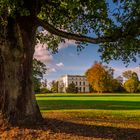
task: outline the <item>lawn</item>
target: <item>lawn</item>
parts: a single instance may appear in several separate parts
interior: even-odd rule
[[[106,117],[118,119],[127,120],[140,120],[140,94],[119,94],[114,94],[66,94],[40,94],[36,95],[39,106],[40,106],[41,112],[46,112],[48,113],[55,112],[63,114],[72,116],[76,118],[83,118],[102,117]]]
[[[12,127],[8,129],[0,130],[0,139],[5,140],[36,140],[34,139],[41,140],[139,140],[140,138],[140,94],[121,94],[115,93],[117,94],[104,94],[100,95],[96,94],[40,94],[36,95],[37,101],[41,110],[44,120],[42,124],[34,125],[30,126]]]

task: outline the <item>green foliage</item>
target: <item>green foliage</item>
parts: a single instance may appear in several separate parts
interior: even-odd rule
[[[26,16],[30,15],[30,12],[24,4],[25,4],[25,1],[23,0],[1,0],[0,3],[0,15],[2,18],[3,14],[5,16],[3,19],[3,21],[5,17],[5,21],[6,21],[6,18],[11,17],[16,17],[18,15],[22,16]]]
[[[77,93],[78,91],[78,89],[74,83],[70,83],[67,88],[66,91],[68,93]]]
[[[106,61],[113,59],[117,60],[120,59],[127,63],[131,61],[131,60],[135,62],[137,60],[137,56],[140,52],[139,45],[140,47],[140,37],[139,39],[140,31],[139,25],[140,19],[140,1],[120,1],[120,2],[117,7],[112,14],[113,17],[114,15],[115,20],[108,30],[107,28],[104,33],[107,35],[111,35],[112,33],[112,41],[103,43],[99,46],[102,47],[98,50],[102,53],[102,59],[104,59]]]
[[[38,78],[33,76],[33,81],[34,91],[35,93],[39,93],[40,91],[41,86],[41,82],[39,78],[38,80]]]
[[[137,92],[138,83],[140,83],[138,81],[132,78],[131,78],[124,83],[124,87],[127,92],[133,93]]]
[[[140,81],[137,88],[138,92],[140,92]]]
[[[52,81],[51,86],[51,92],[54,93],[58,93],[58,81]]]
[[[38,15],[39,18],[46,21],[49,21],[49,23],[58,29],[65,30],[66,32],[79,34],[80,35],[87,35],[87,34],[92,32],[98,36],[100,35],[104,27],[106,27],[106,23],[109,24],[109,21],[107,17],[107,6],[104,0],[101,0],[97,2],[97,0],[92,0],[82,1],[77,0],[73,1],[74,0],[69,0],[61,1],[63,0],[60,0],[56,1],[50,2],[50,4],[43,4],[40,12]],[[57,47],[60,42],[65,42],[64,39],[58,36],[56,36],[52,34],[47,34],[47,39],[43,34],[39,32],[37,38],[38,36],[42,43],[42,41],[48,44],[49,50],[50,48],[53,52],[57,52],[58,51],[58,47]],[[82,42],[76,41],[78,51],[82,50],[84,48],[83,45],[85,45],[85,42]]]
[[[117,91],[118,87],[119,89],[119,84],[117,80],[116,79],[112,79],[110,83],[110,87],[109,91],[114,92],[112,91]]]
[[[67,0],[63,1],[61,0],[57,0],[59,1],[54,1],[49,5],[45,4],[47,5],[43,4],[40,12],[38,16],[42,19],[49,21],[51,24],[58,28],[62,29],[66,29],[71,32],[75,32],[82,33],[86,34],[88,32],[89,28],[92,29],[97,29],[105,22],[107,15],[107,8],[106,4],[104,0],[100,0],[98,3],[96,0],[79,1],[79,0],[72,1],[74,0]]]
[[[64,31],[68,33],[74,33],[80,35],[78,36],[84,35],[89,36],[87,35],[93,36],[98,38],[96,43],[100,45],[99,52],[103,53],[102,54],[102,59],[107,62],[113,59],[117,60],[120,59],[127,63],[131,61],[136,61],[139,53],[140,55],[140,30],[139,26],[140,20],[140,2],[137,0],[126,1],[122,0],[118,2],[118,0],[107,1],[105,0],[73,0],[59,0],[55,1],[47,0],[36,0],[32,1],[22,0],[0,0],[0,25],[4,25],[4,26],[8,25],[8,18],[19,19],[22,17],[24,20],[24,17],[29,16],[37,23],[36,27],[39,27],[40,25],[36,20],[36,18],[46,21],[59,31],[59,30]],[[37,35],[36,35],[38,39],[43,43],[47,43],[49,48],[54,52],[58,52],[58,45],[60,42],[64,42],[64,38],[58,35],[59,36],[49,33],[45,36],[39,31]],[[81,50],[83,45],[85,44],[84,39],[83,42],[76,41],[77,46],[79,47],[78,50]],[[114,4],[109,4],[111,2]]]
[[[41,88],[40,91],[41,94],[50,93],[52,93],[52,91],[46,88]]]
[[[132,73],[134,73],[130,70],[123,72],[123,78],[124,76],[127,80],[128,79],[132,78]]]
[[[40,92],[41,82],[42,77],[43,79],[43,74],[45,74],[45,73],[47,69],[46,70],[46,65],[40,61],[36,59],[34,59],[33,62],[33,79],[34,89],[36,93]]]
[[[123,74],[123,76],[127,79],[129,79],[124,83],[124,87],[127,92],[137,92],[139,84],[139,80],[138,76],[136,72],[129,71],[125,71]]]
[[[140,81],[139,80],[138,76],[136,72],[133,72],[132,74],[132,78],[136,80],[136,81]]]
[[[101,58],[105,61],[107,62],[113,59],[117,60],[120,59],[127,63],[132,60],[132,61],[136,61],[136,57],[140,52],[139,46],[140,44],[139,35],[140,31],[139,26],[140,18],[139,20],[140,3],[137,1],[120,1],[120,4],[117,4],[115,0],[114,2],[113,0],[115,9],[111,11],[109,6],[108,8],[108,3],[104,0],[96,1],[98,0],[77,1],[79,0],[73,1],[74,0],[66,1],[62,1],[58,0],[54,5],[48,6],[45,5],[42,9],[39,15],[40,17],[41,18],[48,21],[57,28],[64,30],[67,30],[68,32],[82,34],[86,35],[89,33],[95,34],[98,37],[102,36],[103,37],[108,37],[105,41],[104,43],[100,43],[100,47],[99,50],[102,54]],[[53,49],[53,50],[57,51],[57,43],[53,44],[53,43],[49,44],[49,48]],[[80,43],[80,50],[82,49],[83,44]],[[110,37],[110,41],[107,41],[109,37]],[[51,16],[46,16],[49,14]],[[57,8],[53,7],[57,6]],[[52,41],[56,42],[56,40]],[[61,24],[64,23],[66,24]]]
[[[45,74],[45,73],[47,69],[46,70],[46,65],[40,61],[36,59],[34,59],[33,62],[33,75],[36,77],[41,78],[39,79],[43,78],[43,74]]]

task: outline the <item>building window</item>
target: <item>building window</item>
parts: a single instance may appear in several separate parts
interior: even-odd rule
[[[81,92],[81,87],[79,87],[79,92]]]
[[[78,92],[78,87],[76,87],[76,92]]]
[[[77,81],[75,84],[77,85]]]
[[[83,87],[83,92],[85,92],[85,87]]]
[[[83,85],[85,85],[85,82],[83,82]]]
[[[81,85],[81,82],[78,83]]]

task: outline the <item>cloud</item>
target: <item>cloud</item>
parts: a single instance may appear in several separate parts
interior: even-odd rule
[[[43,44],[39,42],[41,41],[38,40],[39,43],[36,45],[35,49],[34,58],[35,58],[39,60],[45,64],[47,68],[47,73],[45,74],[49,75],[47,74],[55,72],[58,70],[63,67],[64,67],[64,64],[61,62],[60,62],[56,64],[54,64],[53,60],[53,56],[51,52],[48,49],[48,48],[47,44]],[[58,46],[58,50],[60,50],[66,48],[71,45],[75,45],[75,41],[74,40],[70,40],[66,39],[64,44],[64,42],[59,43]],[[44,30],[43,30],[40,32],[44,34],[43,35],[47,37],[48,33],[49,35],[48,31]]]
[[[55,68],[51,68],[50,69],[49,68],[47,72],[49,73],[54,72],[56,72],[56,69]]]
[[[44,44],[38,43],[35,48],[34,58],[35,58],[39,60],[45,64],[47,68],[47,70],[46,75],[50,75],[48,74],[53,73],[60,69],[60,68],[64,66],[65,65],[61,62],[60,62],[56,64],[54,64],[53,60],[53,56],[50,51],[47,50],[48,47],[47,44]]]
[[[48,67],[50,68],[47,68],[46,74],[43,76],[46,76],[50,74],[51,73],[55,73],[56,71],[56,69],[52,67]]]
[[[118,68],[114,67],[114,70],[119,72],[123,72],[129,70],[134,71],[132,72],[140,73],[140,67],[136,67],[124,68]]]
[[[122,67],[118,68],[114,67],[112,68],[116,71],[114,72],[118,77],[118,75],[122,75],[123,72],[126,71],[130,70],[137,73],[140,79],[140,67],[134,67],[126,68]]]
[[[34,58],[35,58],[41,61],[42,62],[48,64],[46,63],[51,63],[53,60],[53,56],[50,51],[49,52],[47,48],[48,48],[47,44],[44,44],[40,43],[39,39],[38,41],[39,42],[36,46],[35,49]],[[66,48],[71,45],[75,45],[75,41],[74,40],[70,40],[66,39],[64,44],[64,42],[59,43],[58,46],[58,50],[65,48]],[[42,30],[44,31],[40,31],[42,32],[44,36],[47,36],[48,32],[46,30]]]
[[[57,63],[56,66],[59,67],[63,67],[65,65],[61,62],[59,63]]]
[[[35,48],[34,58],[35,58],[46,64],[49,63],[51,63],[53,59],[53,57],[51,53],[47,50],[47,45],[45,44],[38,43]]]
[[[137,73],[140,73],[140,67],[137,67],[129,69]]]
[[[72,45],[76,45],[74,40],[70,40],[66,39],[64,44],[64,42],[59,43],[58,48],[59,49],[67,48],[68,46]]]

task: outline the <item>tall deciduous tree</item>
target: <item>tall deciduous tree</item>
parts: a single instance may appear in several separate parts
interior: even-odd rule
[[[140,20],[140,1],[129,1],[121,0],[117,6],[117,0],[112,0],[117,10],[112,11],[105,0],[99,0],[101,1],[93,0],[56,0],[58,1],[50,0],[1,0],[0,3],[0,116],[8,122],[16,124],[23,123],[36,122],[41,119],[41,115],[35,99],[32,86],[32,62],[36,41],[36,37],[42,42],[47,44],[53,51],[57,51],[58,44],[66,38],[76,40],[79,48],[81,44],[87,42],[95,44],[100,44],[100,52],[102,52],[102,58],[107,61],[114,59],[121,59],[127,62],[131,59],[135,61],[136,55],[140,52],[139,48],[140,40],[139,41],[140,30],[139,26]],[[41,32],[37,32],[37,28],[42,26],[47,31],[47,35]],[[88,36],[89,33],[94,35]]]
[[[103,92],[112,91],[112,87],[113,75],[113,69],[110,68],[106,66],[104,66],[100,63],[96,62],[91,68],[87,70],[86,75],[88,81],[92,86],[94,90],[102,93]]]

